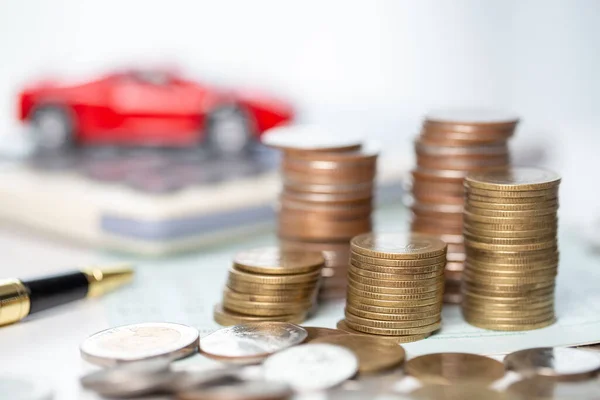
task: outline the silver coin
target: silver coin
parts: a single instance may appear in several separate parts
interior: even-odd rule
[[[80,352],[83,358],[92,363],[104,366],[114,365],[118,363],[135,361],[166,356],[176,359],[187,356],[197,351],[199,340],[199,334],[197,329],[185,325],[169,323],[140,323],[113,328],[96,333],[85,340],[80,347]]]
[[[557,380],[573,380],[584,379],[598,374],[600,370],[600,354],[584,350],[556,347],[548,347],[546,348],[536,348],[523,350],[512,353],[506,356],[504,360],[506,368],[528,377],[535,376],[542,376],[551,377]]]
[[[271,354],[303,342],[307,336],[306,330],[294,324],[281,322],[257,322],[237,325],[219,330],[203,338],[200,347],[200,351],[207,356],[225,361],[243,363],[260,361]]]
[[[293,393],[289,386],[280,382],[250,381],[239,381],[237,382],[228,382],[225,384],[206,387],[196,390],[178,393],[177,398],[181,400],[274,400],[287,399],[291,397]]]
[[[11,395],[5,398],[12,400],[49,400],[53,399],[53,394],[51,389],[38,382],[28,380],[23,378],[15,377],[0,377],[0,398],[4,398],[4,395]]]
[[[242,369],[237,367],[230,367],[226,368],[219,368],[211,370],[199,371],[179,371],[174,376],[172,380],[163,387],[167,391],[175,393],[190,391],[199,387],[227,381],[236,381],[243,380],[243,376]]]
[[[269,357],[263,364],[265,379],[273,381],[287,382],[295,391],[313,391],[324,390],[338,385],[354,376],[358,369],[358,361],[354,353],[344,347],[327,344],[306,344],[284,350]]]
[[[125,364],[91,373],[81,378],[80,382],[82,386],[104,396],[122,398],[153,394],[162,392],[164,388],[182,374],[179,372],[174,372],[169,369],[170,359],[165,358],[142,361]]]
[[[552,381],[546,378],[537,377],[526,379],[512,383],[505,391],[517,399],[531,399],[574,400],[598,400],[600,397],[600,381],[596,379],[573,382],[562,382]]]

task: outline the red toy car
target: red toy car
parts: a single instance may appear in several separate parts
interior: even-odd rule
[[[184,79],[177,74],[163,71],[129,71],[114,73],[93,81],[75,85],[44,82],[26,89],[19,96],[19,119],[32,124],[38,148],[56,150],[79,144],[118,144],[172,146],[207,145],[216,152],[233,154],[242,152],[266,130],[274,126],[291,121],[294,113],[292,106],[284,101],[260,94],[241,91],[229,91]]]

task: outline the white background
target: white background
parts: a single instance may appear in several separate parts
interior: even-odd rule
[[[458,106],[482,106],[513,110],[523,117],[518,141],[546,141],[551,147],[550,166],[564,175],[561,216],[577,220],[596,210],[600,195],[589,182],[598,172],[600,140],[596,127],[600,126],[600,0],[578,0],[416,1],[388,0],[372,1],[314,0],[292,1],[270,0],[159,1],[7,0],[0,3],[0,132],[14,132],[17,128],[15,100],[21,84],[49,74],[87,77],[118,66],[176,64],[194,76],[208,77],[224,82],[253,85],[273,89],[296,100],[303,110],[304,119],[358,128],[371,135],[408,148],[424,112],[435,107]]]

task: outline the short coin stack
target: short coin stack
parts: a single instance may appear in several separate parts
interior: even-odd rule
[[[441,311],[444,288],[444,269],[446,262],[446,244],[439,239],[427,235],[396,233],[370,233],[357,236],[351,240],[351,264],[348,277],[348,293],[344,320],[338,322],[338,328],[353,333],[371,334],[392,339],[399,343],[414,341],[427,337],[441,326]]]
[[[415,144],[417,168],[413,170],[412,195],[411,207],[413,212],[412,231],[436,235],[448,244],[445,302],[459,303],[461,299],[460,290],[460,282],[465,254],[462,233],[462,215],[464,198],[463,179],[469,172],[508,167],[509,163],[508,139],[512,136],[518,122],[518,118],[502,113],[480,110],[448,110],[429,113],[425,118],[420,135]]]
[[[275,247],[267,247],[245,251],[236,255],[228,276],[227,286],[224,291],[222,304],[216,305],[214,312],[215,321],[222,325],[234,325],[247,322],[266,321],[274,321],[299,323],[303,321],[314,304],[319,281],[325,261],[321,253],[315,252],[306,252],[282,251]]]
[[[371,219],[374,184],[378,151],[372,148],[361,146],[360,142],[344,141],[322,142],[328,135],[323,135],[315,140],[309,135],[300,135],[294,138],[299,131],[291,128],[280,128],[263,138],[266,144],[283,150],[282,172],[283,188],[280,198],[280,205],[278,233],[283,248],[297,250],[315,250],[323,252],[326,258],[326,267],[323,271],[323,280],[319,295],[320,299],[344,298],[346,293],[349,249],[349,242],[352,237],[362,233],[371,231],[372,225]]]
[[[530,168],[514,168],[504,171],[494,171],[469,175],[465,180],[466,197],[464,235],[467,254],[464,275],[462,311],[467,322],[479,327],[496,330],[517,331],[542,328],[555,322],[554,305],[554,291],[559,259],[557,236],[558,193],[560,177],[554,173],[540,169]]]

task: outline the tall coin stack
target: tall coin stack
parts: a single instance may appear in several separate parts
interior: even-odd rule
[[[344,319],[338,323],[338,328],[352,333],[369,334],[392,339],[399,343],[415,341],[425,338],[440,327],[447,245],[439,239],[426,235],[394,233],[367,233],[353,238],[351,242],[351,264],[348,276],[348,292]]]
[[[322,134],[317,137],[309,134],[305,135],[291,127],[277,129],[262,139],[266,144],[283,150],[282,171],[283,188],[280,198],[280,204],[278,233],[282,248],[300,251],[322,251],[326,259],[319,299],[345,298],[347,284],[346,279],[349,260],[349,242],[352,237],[365,232],[370,232],[372,228],[371,215],[373,207],[373,193],[378,151],[367,146],[363,148],[360,143],[347,139],[328,141],[332,137]]]
[[[423,123],[421,133],[415,143],[417,166],[412,172],[412,232],[436,235],[448,244],[448,263],[446,267],[446,286],[445,301],[451,303],[461,303],[460,285],[465,256],[462,230],[464,197],[463,180],[469,172],[508,167],[510,161],[507,141],[513,134],[518,122],[516,117],[500,113],[471,110],[447,110],[428,114]]]
[[[321,253],[305,251],[301,252],[283,251],[274,247],[267,247],[254,249],[242,252],[235,256],[224,293],[222,304],[215,305],[214,316],[215,321],[222,325],[234,325],[247,322],[264,321],[272,321],[302,323],[315,302],[318,285],[325,261]]]
[[[464,216],[464,235],[467,254],[464,275],[462,308],[464,317],[470,324],[487,329],[510,331],[531,330],[547,326],[555,322],[554,305],[554,291],[559,259],[557,236],[558,193],[560,177],[553,172],[532,168],[514,168],[509,170],[472,174],[465,179],[466,201]]]

